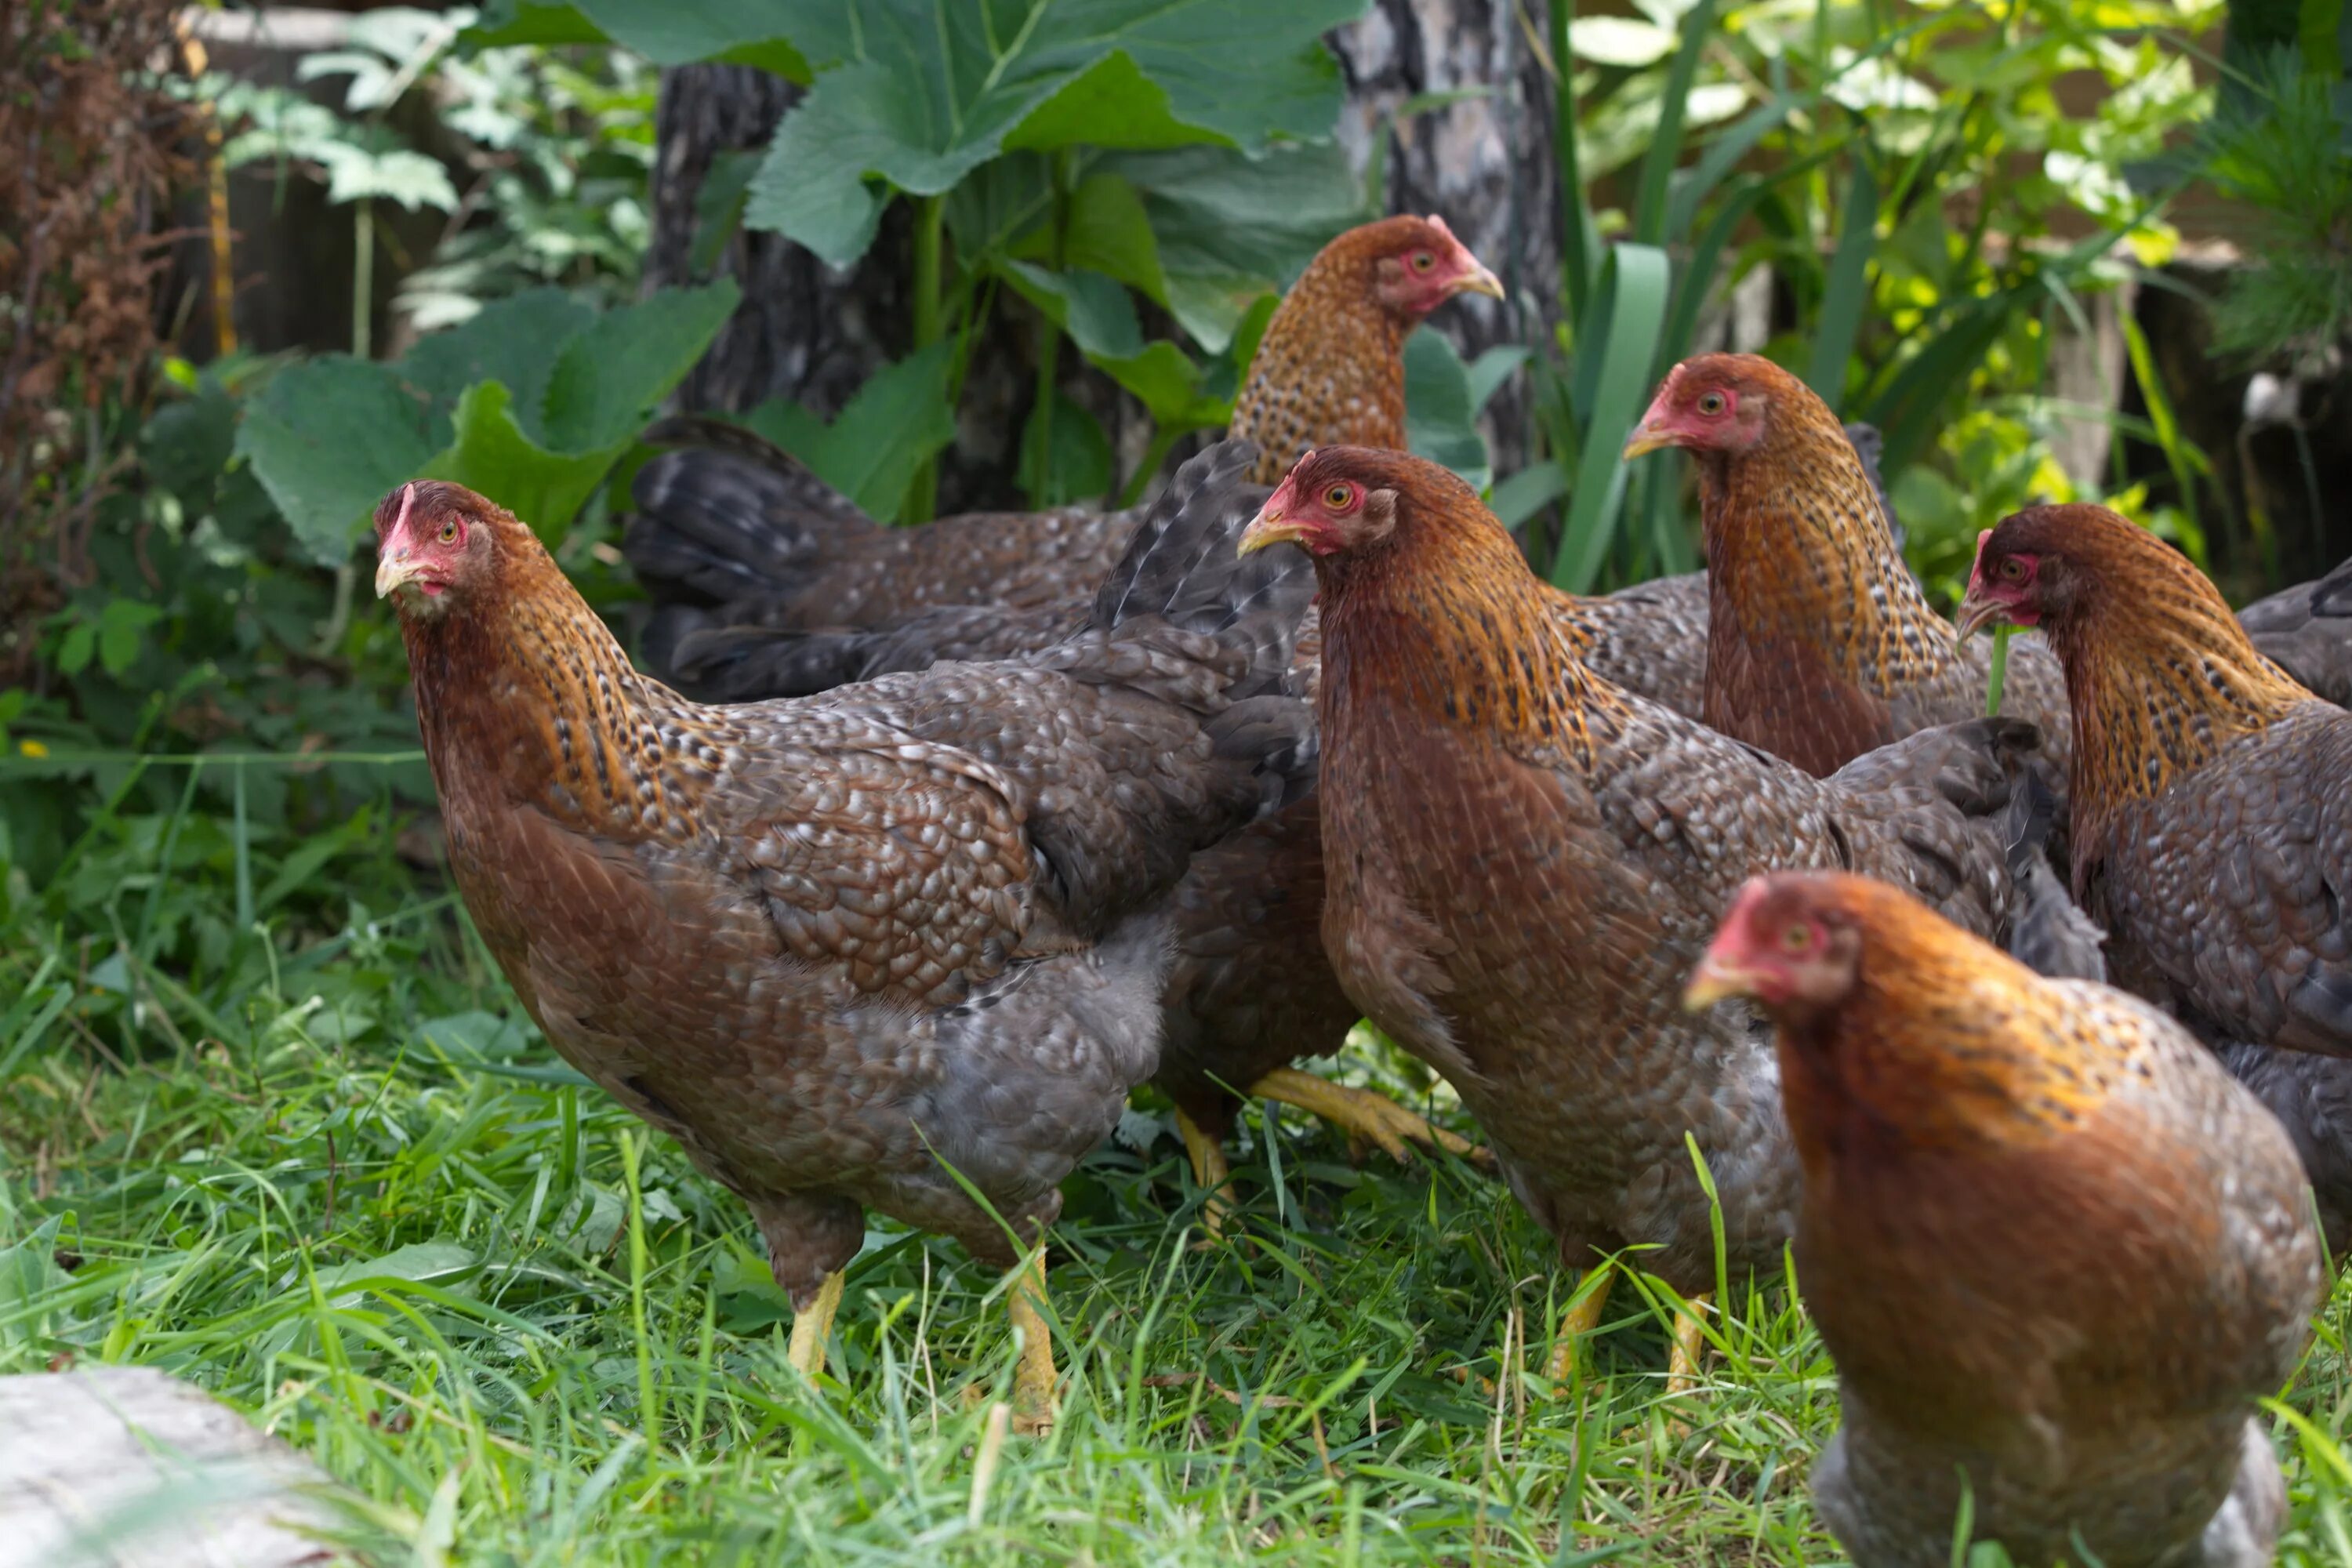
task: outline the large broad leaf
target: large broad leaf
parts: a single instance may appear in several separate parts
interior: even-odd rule
[[[806,7],[782,0],[581,0],[580,4],[541,4],[534,0],[488,0],[475,26],[463,37],[473,47],[617,43],[664,67],[709,59],[759,67],[804,85],[810,79],[809,62],[786,37],[793,14]]]
[[[1444,333],[1425,327],[1410,336],[1404,349],[1408,445],[1412,452],[1452,469],[1482,491],[1491,479],[1491,463],[1483,436],[1479,431],[1468,368]]]
[[[1213,142],[1260,155],[1277,140],[1327,140],[1339,112],[1342,82],[1320,35],[1362,14],[1364,0],[1305,0],[1279,8],[1243,0],[1096,0],[1086,5],[1042,0],[847,0],[838,7],[778,6],[779,26],[814,61],[846,44],[845,63],[820,75],[805,100],[786,116],[753,188],[745,223],[782,231],[835,267],[854,263],[870,243],[887,193],[866,184],[872,177],[915,195],[940,195],[1003,151],[1078,145],[1149,150]]]
[[[444,406],[453,406],[467,387],[487,381],[500,381],[510,392],[517,422],[535,441],[546,438],[541,418],[548,387],[565,346],[596,319],[593,309],[555,288],[541,288],[489,303],[462,324],[421,339],[400,363],[401,377]]]
[[[637,303],[608,310],[564,347],[547,388],[544,414],[549,446],[561,450],[582,451],[607,446],[635,432],[647,413],[684,378],[734,309],[740,292],[730,278],[701,289],[662,290]]]
[[[305,549],[322,565],[346,563],[376,503],[392,489],[414,477],[450,438],[449,418],[404,385],[390,367],[336,354],[289,368],[274,377],[263,395],[248,407],[236,444]]]
[[[1016,291],[1068,332],[1083,353],[1122,360],[1142,353],[1144,346],[1139,322],[1130,297],[1118,281],[1100,273],[1076,267],[1059,273],[1022,261],[1008,261],[999,271]]]
[[[634,431],[584,452],[551,451],[530,439],[512,416],[509,389],[493,380],[470,387],[460,400],[454,417],[455,441],[446,450],[432,458],[422,471],[428,477],[453,480],[480,493],[526,521],[551,546],[559,540],[617,460],[635,444]]]
[[[1287,285],[1330,238],[1370,215],[1360,186],[1336,146],[1283,147],[1258,160],[1219,148],[1190,148],[1169,153],[1117,154],[1099,161],[1097,172],[1121,177],[1137,190],[1159,244],[1158,256],[1165,280],[1164,302],[1190,337],[1212,353],[1223,351],[1250,308],[1265,294]]]
[[[789,452],[874,517],[889,522],[897,518],[916,469],[954,440],[956,427],[947,401],[953,344],[942,342],[871,376],[830,426],[805,407],[785,399],[773,399],[745,414],[742,422]]]

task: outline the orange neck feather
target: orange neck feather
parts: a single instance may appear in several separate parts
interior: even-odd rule
[[[692,760],[698,747],[676,721],[691,716],[693,705],[634,669],[621,647],[526,527],[509,516],[493,520],[498,556],[494,579],[462,591],[466,598],[437,614],[406,614],[402,619],[426,749],[445,805],[461,809],[488,785],[509,803],[533,805],[569,826],[626,837],[679,829],[692,796],[667,785],[670,764]]]
[[[1774,426],[1761,446],[1747,453],[1701,453],[1698,465],[1710,583],[1711,664],[1714,646],[1744,638],[1765,644],[1797,644],[1815,651],[1827,670],[1880,697],[1941,670],[1955,658],[1948,624],[1936,615],[1905,565],[1881,503],[1851,445],[1824,411],[1813,414],[1784,404],[1774,410]]]
[[[2075,731],[2071,791],[2080,831],[2131,799],[2156,795],[2180,775],[2206,764],[2236,739],[2262,731],[2315,697],[2261,655],[2216,589],[2192,564],[2168,549],[2135,549],[2112,560],[2094,560],[2104,589],[2073,613],[2049,618],[2042,627],[2064,670]]]
[[[2064,996],[2006,954],[1937,921],[1889,889],[1868,919],[1866,949],[1853,993],[1827,1015],[1778,1030],[1784,1097],[1793,1140],[1809,1172],[1832,1163],[1844,1170],[1911,1152],[2030,1148],[2063,1136],[2083,1122],[2115,1089],[2121,1063],[2070,1017]]]
[[[1435,722],[1480,729],[1537,747],[1555,746],[1589,760],[1600,721],[1623,710],[1625,696],[1582,664],[1590,638],[1560,622],[1509,535],[1482,508],[1477,515],[1415,518],[1413,535],[1322,579],[1323,707],[1327,714],[1402,709]]]

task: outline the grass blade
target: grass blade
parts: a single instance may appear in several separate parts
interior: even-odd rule
[[[1659,121],[1643,163],[1635,213],[1635,240],[1646,245],[1659,245],[1665,237],[1669,207],[1668,185],[1681,153],[1686,103],[1715,15],[1716,0],[1698,0],[1684,19],[1682,41],[1672,62],[1664,89]]]

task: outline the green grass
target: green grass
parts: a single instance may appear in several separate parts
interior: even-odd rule
[[[303,861],[305,840],[244,830],[181,808],[105,817],[54,886],[0,869],[0,1373],[94,1361],[159,1365],[217,1392],[317,1460],[357,1499],[352,1540],[381,1563],[1504,1563],[1837,1562],[1803,1495],[1807,1460],[1835,1425],[1834,1377],[1817,1340],[1779,1290],[1717,1320],[1704,1401],[1663,1401],[1664,1306],[1621,1285],[1589,1373],[1555,1390],[1540,1375],[1570,1282],[1500,1185],[1454,1162],[1356,1164],[1319,1125],[1253,1120],[1243,1154],[1244,1236],[1197,1251],[1199,1207],[1163,1110],[1145,1110],[1074,1177],[1050,1258],[1066,1394],[1052,1436],[989,1443],[989,1406],[1008,1395],[1012,1359],[998,1278],[949,1247],[877,1222],[851,1274],[828,1380],[811,1389],[784,1363],[787,1311],[740,1206],[561,1065],[528,1026],[447,895],[397,863],[381,826]],[[2296,1499],[2287,1563],[2352,1561],[2340,1436],[2352,1399],[2342,1368],[2339,1302],[2288,1399],[2315,1436],[2281,1435]],[[271,940],[236,930],[238,886],[277,890],[288,864],[310,868],[304,891],[278,898]],[[1357,1058],[1355,1070],[1410,1089],[1411,1064]]]

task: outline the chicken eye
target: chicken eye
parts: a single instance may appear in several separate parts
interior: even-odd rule
[[[1721,392],[1710,391],[1700,395],[1696,403],[1697,411],[1705,416],[1716,416],[1725,413],[1728,401]]]
[[[1324,498],[1327,505],[1334,510],[1344,509],[1352,500],[1354,492],[1351,484],[1339,483],[1328,488]]]
[[[1811,928],[1804,925],[1792,925],[1783,929],[1782,944],[1784,949],[1793,953],[1805,952],[1811,945],[1812,934]]]
[[[455,519],[445,521],[439,531],[439,542],[445,544],[455,543],[458,534],[458,526]]]
[[[2011,557],[2003,560],[1998,568],[2000,575],[2006,581],[2020,582],[2024,578],[2024,563],[2021,557]]]
[[[1411,263],[1415,271],[1427,272],[1434,264],[1434,255],[1428,251],[1419,251],[1412,256]]]

